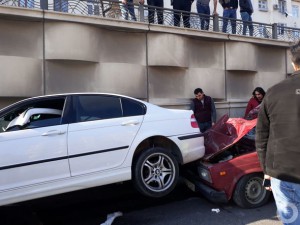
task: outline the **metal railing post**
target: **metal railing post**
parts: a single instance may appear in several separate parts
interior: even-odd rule
[[[272,39],[278,39],[278,25],[279,24],[276,23],[272,24]]]
[[[213,31],[218,32],[219,32],[219,17],[216,13],[216,15],[213,15]]]
[[[140,22],[145,22],[144,11],[144,4],[139,4],[139,8],[138,9],[140,17],[140,19],[139,17]]]
[[[40,5],[41,9],[46,10],[48,10],[48,0],[40,0]]]
[[[105,13],[104,5],[103,0],[100,0],[101,10],[102,12],[102,16],[105,17],[106,16]]]

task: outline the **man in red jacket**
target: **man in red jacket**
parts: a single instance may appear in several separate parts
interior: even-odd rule
[[[292,63],[294,67],[295,71],[292,75],[283,81],[275,85],[268,90],[261,105],[258,116],[258,120],[256,130],[256,147],[260,162],[264,172],[266,181],[271,181],[271,186],[268,185],[266,188],[273,191],[278,213],[283,223],[287,225],[300,225],[300,166],[299,162],[300,156],[300,70],[300,40],[298,43],[291,47]]]
[[[213,100],[210,96],[206,96],[201,88],[196,88],[194,91],[195,97],[192,101],[191,106],[191,108],[193,111],[199,127],[202,133],[212,127],[216,121],[216,112],[215,105]]]

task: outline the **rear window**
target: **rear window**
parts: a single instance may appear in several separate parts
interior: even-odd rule
[[[75,102],[74,100],[76,111],[76,121],[79,122],[98,120],[115,118],[122,117],[122,111],[121,107],[120,98],[112,96],[105,96],[89,95],[86,95],[82,96],[75,96]]]
[[[130,99],[124,98],[122,98],[122,102],[123,114],[124,117],[133,116],[144,115],[146,112],[146,107],[145,105],[141,103]]]

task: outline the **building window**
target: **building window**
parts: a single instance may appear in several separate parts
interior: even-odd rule
[[[259,0],[258,3],[258,7],[260,11],[268,11],[268,4],[267,0]]]
[[[292,5],[292,16],[295,18],[299,18],[299,6],[296,5]]]
[[[287,9],[286,2],[285,0],[278,0],[278,9],[280,13],[284,13],[288,10],[285,9]]]
[[[277,34],[280,35],[284,35],[285,31],[285,27],[288,25],[284,23],[278,23],[277,26]]]

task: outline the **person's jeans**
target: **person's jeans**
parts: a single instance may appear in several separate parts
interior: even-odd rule
[[[21,7],[34,8],[34,4],[35,6],[34,1],[35,0],[19,0],[18,5],[19,6]]]
[[[54,11],[67,12],[68,12],[68,0],[54,0]]]
[[[207,130],[212,127],[212,122],[210,121],[208,122],[201,122],[203,123],[198,122],[198,125],[200,129],[201,133],[203,133]]]
[[[126,20],[128,20],[128,13],[130,14],[131,18],[131,20],[136,21],[137,21],[135,14],[133,2],[133,0],[128,0],[127,3],[128,4],[122,4],[121,7],[122,17]]]
[[[257,127],[255,127],[251,129],[244,137],[248,139],[255,140],[256,128]]]
[[[155,12],[156,10],[157,16],[157,20],[158,24],[163,24],[164,17],[163,16],[163,10],[164,4],[163,0],[148,0],[147,2],[148,6],[152,6],[153,7],[148,7],[148,17],[149,23],[154,23]],[[156,7],[161,7],[159,8],[154,8]]]
[[[99,2],[97,2],[94,0],[87,0],[88,14],[91,15],[100,15],[100,11]]]
[[[247,25],[249,29],[249,35],[252,36],[253,36],[253,26],[252,19],[251,15],[247,12],[241,12],[241,17],[243,21],[243,35],[246,35],[247,29]]]
[[[210,16],[210,9],[209,5],[207,6],[208,5],[203,5],[197,1],[197,12],[200,14],[206,14],[204,15],[199,15],[201,23],[201,29],[204,30],[209,30]]]
[[[222,32],[226,33],[227,31],[228,21],[229,19],[231,24],[232,30],[232,34],[235,34],[236,32],[236,20],[237,16],[236,13],[236,9],[224,9],[223,14],[223,23]]]
[[[300,223],[300,218],[299,214],[300,210],[300,184],[293,183],[284,181],[274,178],[272,178],[271,181],[271,186],[274,197],[276,203],[278,215],[283,223],[285,225],[299,225]]]
[[[174,15],[174,26],[180,26],[180,19],[182,14],[183,23],[184,27],[189,28],[190,28],[190,18],[191,4],[192,2],[188,0],[180,1],[182,0],[174,0],[173,3]],[[187,12],[176,12],[176,10],[180,10],[185,11]]]

